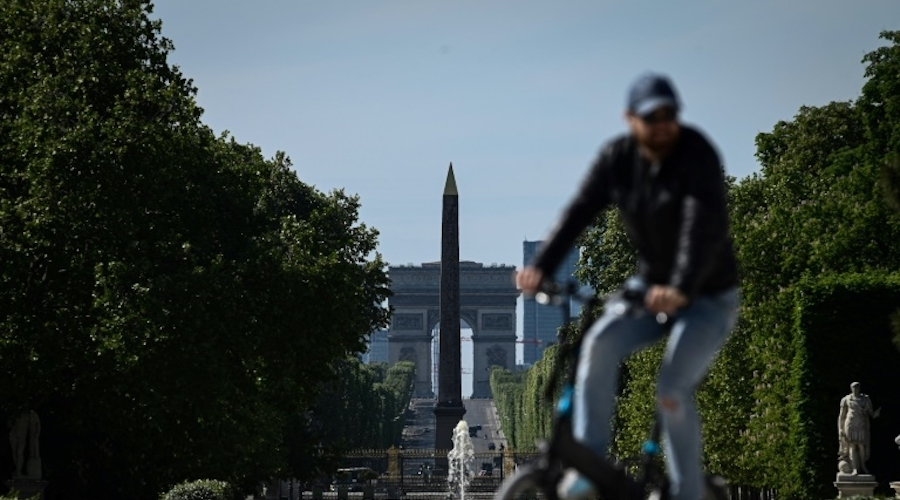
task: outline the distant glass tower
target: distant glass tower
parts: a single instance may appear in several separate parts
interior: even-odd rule
[[[563,312],[559,305],[542,305],[537,303],[533,297],[525,297],[524,302],[523,339],[523,362],[525,366],[531,366],[543,356],[543,352],[548,346],[557,343],[557,332],[563,321]],[[574,275],[580,252],[575,246],[556,271],[554,278],[558,283],[565,283],[577,280]],[[523,260],[525,265],[530,263],[543,241],[523,241]],[[569,303],[570,313],[573,317],[580,313],[580,304]]]
[[[362,355],[362,362],[366,364],[379,363],[388,363],[388,330],[376,330],[370,334],[368,345],[368,351]]]

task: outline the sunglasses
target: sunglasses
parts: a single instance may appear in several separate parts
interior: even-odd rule
[[[660,123],[668,123],[676,120],[678,115],[676,110],[672,108],[662,108],[654,111],[654,112],[641,116],[640,119],[645,123],[649,125]]]

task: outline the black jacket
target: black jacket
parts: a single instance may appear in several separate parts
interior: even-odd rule
[[[637,143],[631,134],[616,138],[603,147],[576,195],[532,263],[546,274],[551,275],[584,229],[593,222],[598,213],[613,203],[620,209],[627,232],[639,255],[638,273],[652,284],[666,284],[676,287],[689,297],[720,292],[737,285],[737,268],[730,236],[725,196],[724,174],[718,153],[697,129],[682,125],[679,139],[672,152],[660,164],[652,165],[639,154]]]

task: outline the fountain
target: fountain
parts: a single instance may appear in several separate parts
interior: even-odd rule
[[[461,500],[465,500],[465,491],[467,486],[473,478],[475,470],[475,461],[473,444],[470,437],[468,425],[465,420],[460,420],[453,431],[452,440],[453,448],[448,454],[448,483],[451,493],[455,495]]]

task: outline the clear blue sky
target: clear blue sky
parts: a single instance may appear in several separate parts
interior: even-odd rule
[[[699,125],[718,145],[730,174],[741,178],[759,169],[754,156],[754,136],[795,115],[799,107],[856,98],[864,81],[861,56],[880,45],[879,31],[900,28],[900,0],[812,0],[572,1],[396,0],[392,1],[232,0],[156,0],[154,16],[163,19],[163,34],[176,44],[170,59],[196,84],[205,122],[217,132],[230,131],[239,142],[256,144],[268,158],[280,149],[290,155],[301,179],[325,192],[339,187],[361,196],[361,221],[380,230],[380,251],[391,265],[439,260],[441,196],[449,162],[453,163],[460,194],[461,258],[486,263],[522,265],[522,241],[543,238],[604,140],[625,129],[621,117],[627,85],[641,72],[652,70],[670,74],[683,97],[685,121]]]
[[[879,31],[900,29],[900,0],[614,0],[513,1],[467,0],[320,1],[308,0],[157,0],[154,16],[163,19],[163,34],[176,44],[170,59],[196,84],[205,122],[218,133],[228,130],[239,142],[257,144],[268,158],[280,150],[290,155],[301,179],[323,191],[341,188],[362,198],[361,221],[380,230],[380,252],[390,264],[421,263],[440,259],[441,198],[449,163],[453,163],[460,196],[460,253],[463,260],[522,266],[522,240],[542,240],[604,140],[625,130],[622,113],[627,85],[640,73],[651,70],[670,74],[682,95],[685,121],[699,125],[717,143],[729,174],[741,178],[759,170],[754,155],[754,135],[793,117],[801,106],[856,99],[864,81],[861,57],[881,44]],[[471,370],[471,342],[463,342],[463,368]],[[463,374],[464,397],[471,392],[471,375]]]

